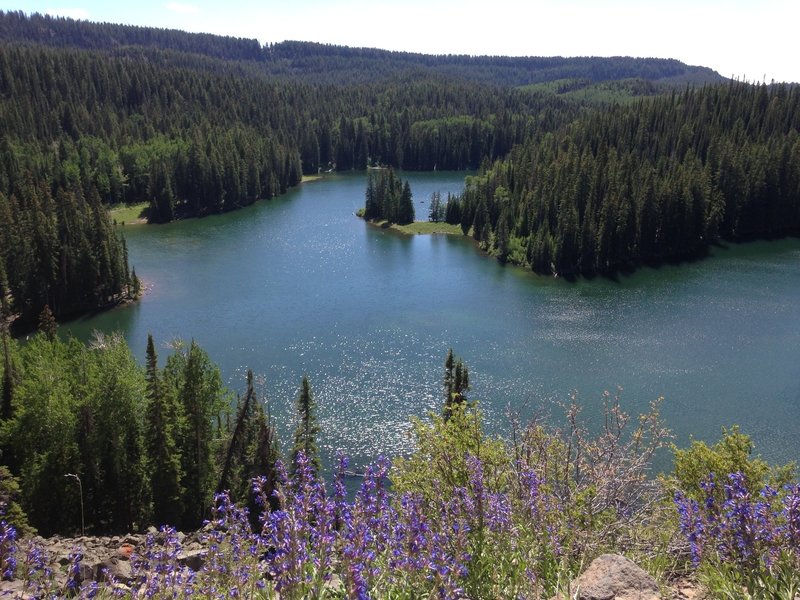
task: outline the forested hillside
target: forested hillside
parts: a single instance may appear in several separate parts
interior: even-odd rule
[[[433,56],[288,41],[261,47],[255,41],[0,11],[0,216],[4,225],[0,240],[0,279],[4,311],[32,324],[46,305],[59,318],[128,296],[139,285],[127,262],[125,248],[102,209],[109,204],[148,202],[150,222],[229,211],[283,193],[305,174],[382,165],[408,170],[475,169],[506,157],[515,146],[531,148],[572,130],[614,128],[623,108],[599,109],[596,100],[656,94],[667,83],[719,80],[717,73],[668,60],[621,58],[529,58]],[[542,267],[554,252],[527,249],[543,244],[526,244],[525,259],[509,250],[512,259]],[[593,101],[577,100],[568,93],[598,83]],[[500,213],[490,204],[489,232],[503,244],[503,229],[494,235]],[[624,261],[599,259],[590,270],[610,268]],[[531,234],[520,229],[507,237],[522,240]],[[473,218],[466,197],[464,218]],[[485,243],[483,223],[475,235]],[[665,118],[684,119],[679,111]]]
[[[686,65],[673,59],[618,57],[523,57],[434,55],[293,41],[272,43],[262,47],[257,40],[106,23],[95,23],[37,14],[29,15],[13,11],[0,14],[0,40],[30,42],[63,48],[68,47],[96,50],[121,50],[132,47],[173,51],[169,60],[186,61],[174,54],[191,54],[195,63],[198,56],[248,63],[246,68],[265,74],[292,78],[301,77],[308,82],[340,85],[381,81],[405,74],[434,74],[493,85],[518,86],[567,79],[577,79],[597,82],[637,78],[643,80],[658,81],[670,86],[718,82],[724,79],[710,68]]]
[[[583,117],[558,132],[535,136],[469,182],[459,204],[461,227],[501,260],[530,266],[534,271],[567,274],[608,272],[648,262],[698,256],[719,240],[745,240],[800,232],[800,90],[795,86],[730,83],[639,102],[629,107],[613,106]]]
[[[301,174],[330,169],[364,169],[370,161],[420,169],[476,167],[484,157],[501,158],[535,127],[549,127],[572,116],[576,110],[533,93],[512,91],[497,95],[488,87],[430,78],[400,80],[391,85],[323,86],[228,74],[201,66],[181,67],[153,60],[159,53],[143,56],[3,43],[0,47],[0,213],[0,274],[6,311],[33,323],[46,304],[58,318],[107,303],[125,293],[132,282],[123,244],[112,228],[102,206],[122,202],[149,201],[151,222],[227,211],[279,194],[300,181]]]

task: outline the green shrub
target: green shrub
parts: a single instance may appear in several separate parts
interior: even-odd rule
[[[753,456],[754,444],[748,435],[741,433],[738,425],[728,429],[723,427],[721,439],[710,447],[703,441],[693,440],[689,448],[679,449],[673,446],[674,457],[674,471],[671,483],[675,489],[680,489],[688,497],[698,501],[703,501],[707,494],[700,486],[711,474],[718,481],[724,481],[729,473],[742,473],[748,490],[752,493],[757,493],[767,484],[778,490],[794,479],[796,468],[794,463],[778,466],[771,466],[759,456]],[[716,486],[715,499],[720,503],[724,501],[724,486]]]
[[[20,535],[30,535],[36,532],[29,524],[27,515],[19,504],[20,492],[20,487],[17,478],[11,474],[6,466],[0,464],[0,518],[15,528]]]

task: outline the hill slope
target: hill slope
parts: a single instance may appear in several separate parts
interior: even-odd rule
[[[126,25],[82,21],[13,11],[0,13],[0,40],[95,50],[117,50],[133,47],[166,50],[228,61],[244,62],[268,75],[298,77],[320,83],[362,83],[382,80],[410,72],[434,74],[494,85],[519,86],[566,79],[595,83],[636,78],[676,86],[719,82],[725,79],[709,68],[690,66],[673,59],[618,57],[505,57],[499,56],[431,55],[295,41],[286,41],[261,47],[257,40]]]

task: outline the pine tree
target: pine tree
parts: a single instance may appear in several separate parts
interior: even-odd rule
[[[380,218],[380,205],[377,199],[377,194],[375,178],[373,177],[372,173],[369,173],[367,187],[365,194],[365,201],[364,218],[368,220],[372,220]]]
[[[257,411],[258,403],[254,387],[252,370],[248,369],[247,376],[247,388],[243,399],[238,400],[236,419],[228,440],[219,481],[216,492],[230,491],[231,498],[236,501],[246,498],[249,486],[249,481],[252,476],[252,467],[255,441],[258,432]]]
[[[459,224],[461,220],[461,204],[458,196],[451,196],[448,192],[448,197],[445,209],[445,221],[449,224]]]
[[[181,481],[183,492],[183,527],[193,529],[201,525],[211,500],[217,482],[213,460],[216,439],[214,423],[227,403],[222,387],[219,370],[210,360],[206,353],[193,340],[187,353],[177,352],[171,370],[177,388],[180,407],[183,415],[181,433],[178,439],[183,477]]]
[[[136,274],[135,267],[131,270],[129,290],[130,288],[129,296],[133,299],[138,299],[141,294],[141,281]]]
[[[2,329],[3,355],[2,404],[0,404],[0,419],[6,421],[12,418],[13,414],[13,399],[14,377],[14,371],[11,359],[7,328],[3,322],[0,326]]]
[[[0,420],[4,423],[9,422],[14,415],[14,397],[15,377],[14,366],[11,358],[7,327],[4,323],[0,323],[2,330],[3,351],[4,355],[3,366],[2,393],[0,408]],[[16,473],[17,468],[16,461],[14,457],[13,442],[4,435],[0,439],[0,461],[10,469],[12,473]]]
[[[441,193],[437,191],[432,193],[430,200],[428,219],[431,222],[438,222],[442,220],[441,215],[442,212],[441,207]]]
[[[319,429],[316,419],[316,404],[312,395],[308,379],[305,375],[302,380],[301,387],[296,403],[297,413],[299,421],[295,431],[293,448],[291,456],[292,461],[291,472],[294,473],[298,453],[303,452],[315,472],[319,472],[320,467],[319,452],[316,440]]]
[[[181,457],[176,438],[178,430],[178,416],[172,393],[163,383],[158,370],[157,357],[152,335],[148,335],[146,362],[147,399],[145,436],[147,453],[149,460],[152,499],[153,503],[153,518],[158,525],[177,524],[182,514],[181,499]]]
[[[415,210],[413,204],[413,200],[409,182],[406,180],[403,185],[398,202],[397,217],[397,223],[401,225],[406,225],[414,222],[415,218]]]
[[[276,428],[270,413],[263,410],[262,406],[258,405],[256,413],[256,437],[252,459],[251,470],[249,474],[251,478],[263,476],[267,482],[263,490],[267,496],[270,510],[276,510],[280,507],[278,500],[274,495],[277,483],[277,471],[276,467],[280,454]],[[251,486],[248,495],[248,506],[251,525],[254,531],[259,531],[261,524],[259,520],[261,512],[267,508],[261,505]]]
[[[444,388],[445,404],[449,403],[452,397],[454,384],[454,377],[455,357],[452,348],[450,348],[447,355],[445,363]]]

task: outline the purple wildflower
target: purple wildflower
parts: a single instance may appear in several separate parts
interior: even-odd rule
[[[80,588],[81,580],[80,566],[83,556],[79,549],[75,548],[69,553],[69,565],[67,574],[66,587],[68,594],[73,594]]]
[[[12,579],[16,570],[17,564],[16,558],[17,546],[17,532],[15,528],[4,520],[0,521],[0,575],[4,579]]]
[[[704,536],[704,526],[703,521],[699,513],[699,507],[696,501],[685,496],[681,491],[675,492],[674,502],[678,510],[680,527],[681,531],[687,539],[690,545],[690,550],[692,562],[696,568],[702,559],[703,542]]]

